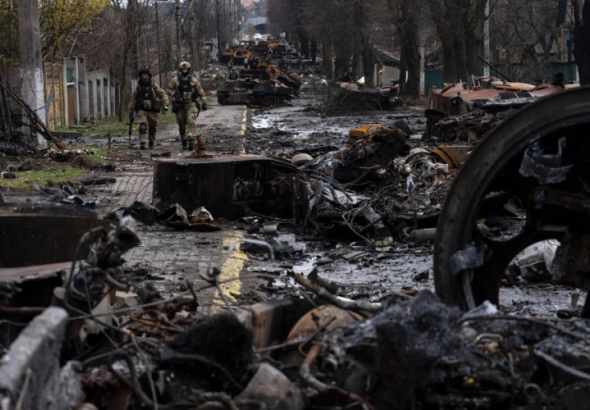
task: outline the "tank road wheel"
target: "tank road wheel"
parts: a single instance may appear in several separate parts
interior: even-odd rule
[[[498,126],[484,139],[461,169],[449,191],[439,219],[434,252],[435,287],[440,299],[468,310],[488,300],[498,305],[500,287],[509,263],[526,247],[547,239],[557,239],[560,243],[558,264],[560,276],[580,286],[589,280],[588,252],[590,248],[590,115],[590,88],[584,87],[565,91],[542,99],[524,108]],[[490,231],[484,235],[475,225],[484,221]]]

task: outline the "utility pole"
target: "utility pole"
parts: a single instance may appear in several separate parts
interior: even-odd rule
[[[489,0],[487,0],[486,3],[485,8],[484,31],[484,59],[489,62],[491,61],[490,54],[490,26],[489,28],[490,9]],[[483,70],[483,74],[486,78],[490,76],[490,69],[488,65],[484,63]]]
[[[181,34],[180,25],[180,0],[176,0],[175,18],[176,22],[176,33],[177,55],[177,64],[180,64],[182,56],[181,49],[180,32]]]
[[[220,59],[222,52],[221,48],[222,46],[221,34],[220,29],[220,22],[219,1],[221,0],[216,0],[216,13],[217,33],[217,40],[218,60]]]
[[[161,75],[162,69],[161,61],[160,40],[159,20],[158,9],[158,1],[155,2],[156,18],[157,42],[158,56],[158,63],[159,79],[160,87],[164,88],[162,81],[162,73]]]
[[[194,69],[193,70],[194,75],[200,80],[200,71],[199,67],[200,51],[200,38],[198,38],[197,29],[197,24],[195,24],[195,8],[196,0],[189,0],[187,11],[189,22],[189,31],[188,29],[189,37],[188,42],[190,47],[190,51],[191,59]]]
[[[41,54],[40,28],[38,4],[37,0],[20,0],[18,5],[19,11],[20,57],[20,62],[22,81],[22,87],[21,94],[25,103],[33,110],[45,124],[46,121],[42,65]],[[32,135],[35,147],[43,149],[47,147],[47,141],[40,135]]]

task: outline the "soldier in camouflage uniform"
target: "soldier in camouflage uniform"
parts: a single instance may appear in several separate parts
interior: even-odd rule
[[[139,129],[140,149],[145,150],[148,139],[148,130],[149,132],[149,148],[152,149],[156,140],[156,132],[158,124],[158,113],[162,110],[167,110],[169,101],[165,92],[156,84],[151,79],[151,74],[148,68],[142,68],[139,72],[139,81],[131,97],[129,109],[130,122],[135,118],[135,113],[137,113],[136,120],[139,125]]]
[[[179,72],[178,76],[173,78],[169,87],[169,92],[173,97],[173,112],[175,112],[181,138],[183,150],[193,150],[193,140],[197,138],[197,153],[203,153],[206,148],[203,136],[197,136],[197,127],[196,123],[200,110],[207,110],[206,98],[202,87],[197,79],[189,74],[190,70],[190,63],[186,62],[182,62],[179,66]]]

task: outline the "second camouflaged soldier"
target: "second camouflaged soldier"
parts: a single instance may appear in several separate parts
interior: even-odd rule
[[[168,98],[164,90],[151,80],[152,76],[148,68],[143,68],[139,70],[139,81],[131,97],[129,109],[129,117],[132,122],[134,117],[139,126],[140,149],[146,150],[146,142],[148,142],[148,130],[149,132],[149,148],[152,149],[156,140],[156,134],[158,123],[158,114],[162,109],[167,110],[168,103]]]
[[[173,97],[173,111],[176,115],[183,150],[193,150],[193,140],[197,138],[197,152],[201,153],[207,150],[203,136],[197,136],[197,120],[200,110],[207,110],[205,94],[198,80],[189,74],[191,66],[189,62],[181,62],[179,66],[180,74],[172,79],[169,89]]]

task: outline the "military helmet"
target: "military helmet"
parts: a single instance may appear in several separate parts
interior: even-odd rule
[[[188,62],[184,61],[179,64],[179,69],[181,70],[186,69],[190,70],[191,66],[192,65]]]
[[[139,76],[140,78],[142,74],[146,74],[151,78],[152,76],[150,71],[149,68],[141,68],[139,71]]]

